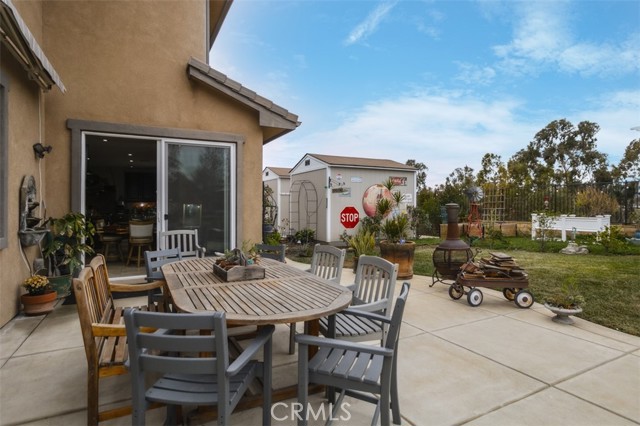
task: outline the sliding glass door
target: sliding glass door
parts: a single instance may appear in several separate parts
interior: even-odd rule
[[[234,240],[235,184],[235,148],[234,144],[173,140],[161,140],[159,152],[159,162],[163,165],[161,173],[158,173],[158,188],[163,188],[158,193],[160,211],[159,216],[163,221],[161,228],[165,230],[184,229],[197,229],[201,246],[206,248],[208,255],[231,248]]]

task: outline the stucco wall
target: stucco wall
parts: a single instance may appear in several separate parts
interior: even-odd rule
[[[38,162],[35,158],[32,145],[39,141],[39,88],[34,82],[28,79],[23,69],[3,47],[0,52],[2,77],[8,84],[8,201],[8,247],[0,251],[0,325],[4,324],[19,312],[19,295],[24,293],[19,284],[30,275],[28,264],[23,261],[18,238],[19,220],[19,194],[23,176],[32,174],[36,180],[38,196],[42,193],[39,183]],[[37,247],[29,247],[25,249],[28,258],[36,258]],[[44,163],[42,170],[44,174]]]
[[[218,92],[188,79],[186,71],[189,57],[206,63],[206,5],[204,0],[98,1],[16,1],[16,6],[66,87],[68,92],[62,94],[56,87],[45,95],[43,143],[53,146],[53,152],[42,161],[43,185],[37,189],[44,192],[48,216],[60,216],[71,209],[71,135],[66,123],[70,119],[228,133],[241,136],[244,142],[238,152],[237,232],[236,246],[245,240],[256,241],[261,240],[261,179],[263,134],[258,122],[257,112]],[[38,140],[38,87],[27,79],[18,64],[9,64],[10,55],[2,51],[2,71],[11,77],[9,176],[10,213],[9,248],[0,251],[0,324],[4,324],[17,313],[19,284],[29,273],[20,256],[17,244],[17,196],[21,178],[26,173],[37,175],[38,166],[30,146]],[[35,253],[27,253],[31,260]]]
[[[245,141],[239,166],[242,176],[238,204],[238,240],[260,238],[262,135],[255,112],[231,99],[187,78],[186,67],[190,57],[206,61],[205,26],[205,1],[155,1],[107,2],[84,1],[46,2],[44,8],[44,25],[45,51],[67,87],[67,94],[55,93],[48,104],[47,127],[49,142],[55,148],[47,168],[48,190],[59,195],[48,201],[51,214],[60,215],[70,209],[70,135],[66,125],[67,118],[160,127],[203,130],[243,135]]]

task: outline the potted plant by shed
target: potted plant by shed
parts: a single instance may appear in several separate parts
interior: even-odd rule
[[[32,275],[23,282],[22,286],[27,290],[27,294],[21,295],[21,302],[23,306],[23,312],[27,315],[41,315],[51,312],[54,308],[57,297],[57,293],[52,288],[47,277],[40,275]]]
[[[43,253],[50,283],[57,293],[59,298],[70,296],[71,279],[83,268],[84,256],[95,252],[91,246],[95,229],[92,223],[86,219],[82,213],[70,212],[59,218],[49,218],[46,222],[49,226],[49,233],[44,240]]]
[[[545,300],[544,306],[556,315],[551,319],[555,322],[566,324],[573,324],[574,320],[569,316],[581,313],[585,303],[584,297],[580,294],[577,281],[574,277],[569,277],[563,282],[562,287]]]
[[[413,277],[413,267],[415,251],[415,242],[408,240],[410,225],[410,218],[406,213],[397,211],[404,195],[399,191],[392,191],[392,199],[383,198],[379,200],[376,206],[376,215],[381,218],[385,218],[380,225],[380,230],[383,239],[379,242],[381,257],[393,263],[398,263],[398,278],[403,279],[408,279]],[[383,184],[391,191],[394,186],[390,179]]]
[[[350,249],[352,249],[354,254],[353,267],[354,273],[357,269],[359,257],[363,255],[371,255],[375,254],[375,235],[368,229],[364,226],[360,226],[355,235],[347,238],[346,241]]]

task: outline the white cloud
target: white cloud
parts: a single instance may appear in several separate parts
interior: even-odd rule
[[[570,3],[562,2],[518,2],[518,17],[515,25],[513,38],[509,44],[494,46],[493,50],[500,60],[500,68],[505,71],[517,74],[526,73],[533,73],[541,69],[552,67],[570,74],[578,73],[584,75],[618,75],[622,73],[632,73],[640,71],[640,33],[631,34],[628,39],[618,45],[607,43],[595,43],[578,39],[572,32]]]
[[[357,25],[350,33],[345,42],[346,45],[350,45],[368,37],[375,32],[382,21],[397,3],[398,0],[392,1],[385,1],[380,4],[366,17],[364,21]]]
[[[484,67],[462,62],[456,62],[460,70],[459,74],[454,79],[459,80],[468,85],[488,85],[492,83],[496,75],[496,71],[492,67],[488,66]]]
[[[517,150],[526,146],[533,134],[543,126],[536,124],[517,122],[513,111],[520,106],[518,102],[506,99],[487,102],[476,99],[462,97],[457,93],[430,94],[422,93],[416,95],[384,100],[368,104],[353,114],[335,129],[303,136],[293,141],[291,135],[277,140],[265,146],[264,166],[293,167],[305,153],[316,153],[359,157],[392,159],[403,163],[410,158],[425,163],[429,168],[427,185],[443,183],[446,176],[458,167],[469,165],[477,171],[482,157],[487,152],[498,153],[505,161]]]
[[[292,167],[307,153],[390,159],[403,163],[410,158],[428,165],[427,186],[441,184],[449,174],[457,168],[468,165],[478,172],[482,156],[486,153],[499,154],[504,162],[530,142],[536,133],[552,121],[564,117],[553,112],[535,118],[520,113],[523,106],[518,100],[505,98],[486,101],[457,92],[429,93],[424,92],[370,103],[353,112],[335,129],[304,135],[304,127],[264,146],[264,166]],[[638,137],[638,132],[629,129],[640,124],[640,92],[615,92],[589,101],[593,106],[567,117],[574,125],[585,119],[598,123],[601,129],[598,135],[598,149],[609,155],[610,163],[617,163],[625,148],[631,140]]]

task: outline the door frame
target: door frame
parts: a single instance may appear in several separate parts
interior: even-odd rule
[[[238,241],[242,236],[238,229],[238,213],[242,209],[243,190],[243,174],[239,172],[239,165],[243,164],[245,139],[244,135],[203,130],[148,126],[131,124],[83,120],[79,119],[68,119],[66,124],[71,133],[71,167],[70,200],[71,211],[85,213],[85,186],[86,164],[85,133],[91,133],[110,134],[122,137],[145,138],[157,140],[168,139],[207,142],[217,142],[235,144],[235,168],[232,172],[235,183],[235,197],[232,196],[235,209],[231,213],[231,244],[237,246]]]

